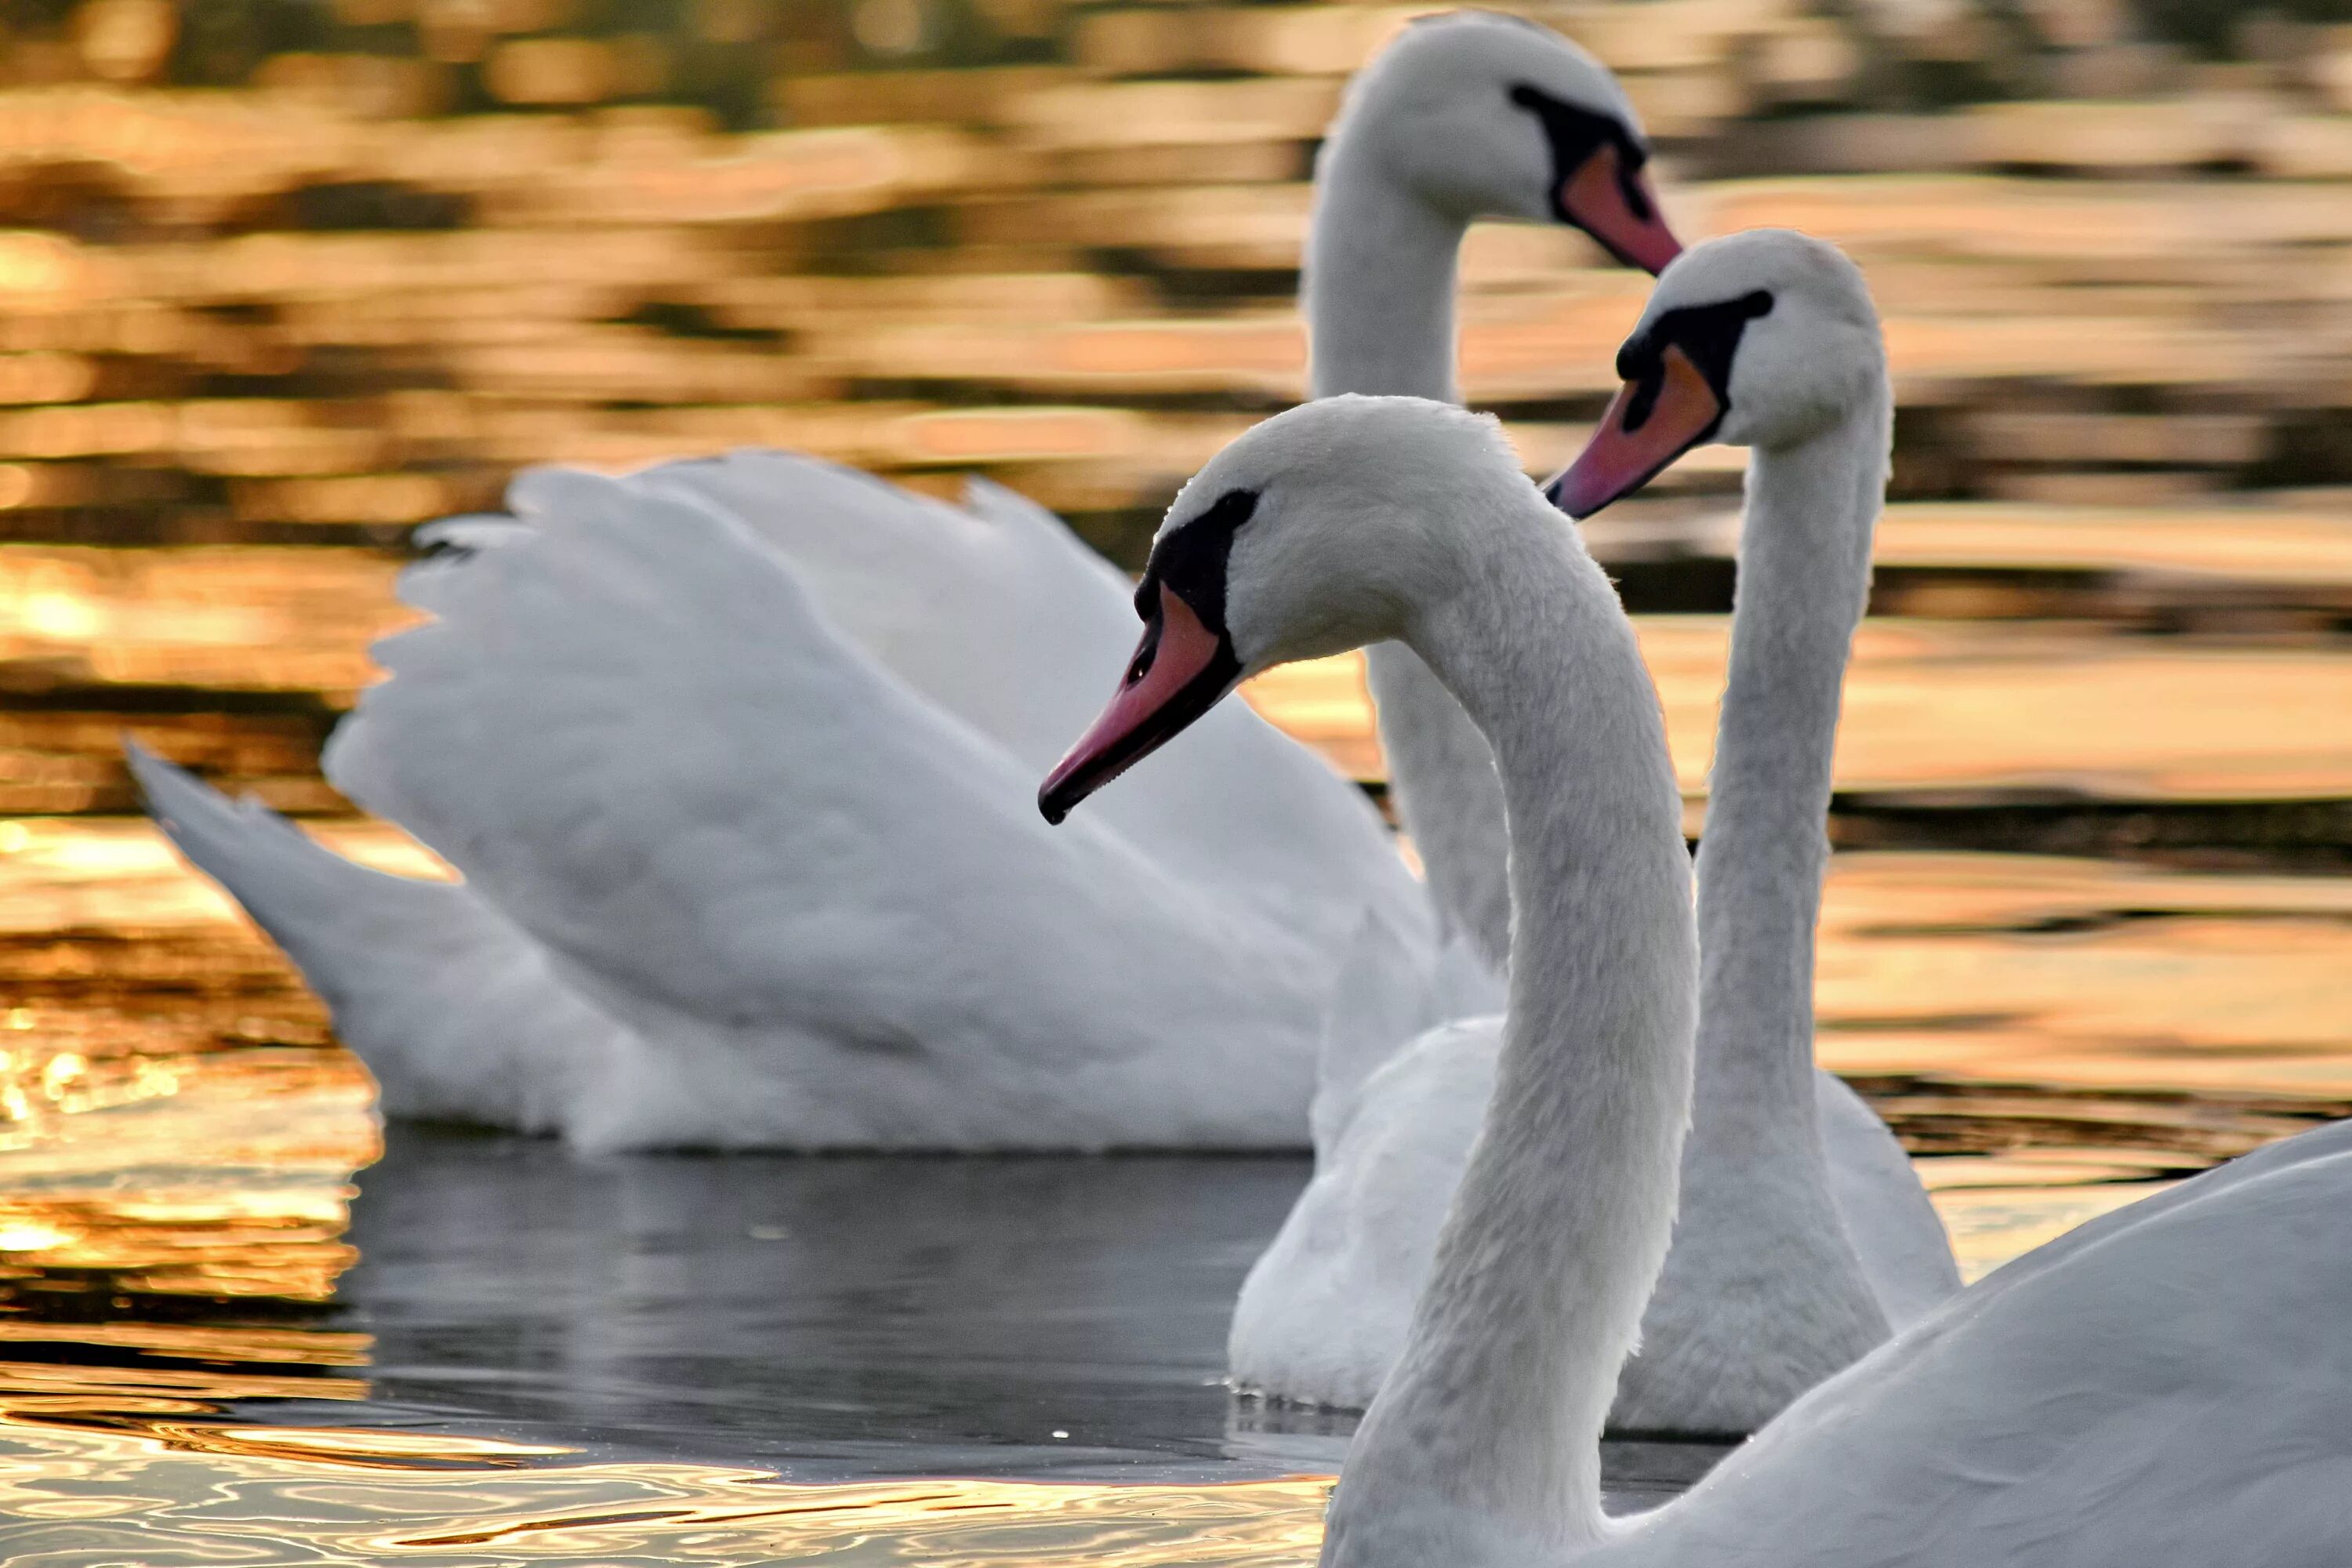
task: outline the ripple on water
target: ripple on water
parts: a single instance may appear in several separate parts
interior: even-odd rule
[[[60,1563],[319,1561],[1303,1562],[1313,1555],[1323,1482],[1270,1479],[1334,1465],[1346,1424],[1300,1436],[1233,1418],[1216,1378],[1230,1295],[1304,1170],[1284,1162],[899,1162],[649,1159],[578,1165],[551,1145],[399,1130],[386,1161],[366,1079],[280,960],[140,823],[83,819],[0,823],[0,1556]],[[1979,854],[1842,854],[1823,910],[1820,999],[1822,1059],[1857,1078],[1911,1143],[1969,1275],[2184,1173],[2352,1105],[2352,881]],[[1684,1453],[1613,1457],[1619,1507],[1670,1494],[1706,1463]],[[336,846],[388,868],[432,875],[433,860],[386,828],[334,824]],[[913,1484],[866,1479],[911,1469],[999,1477]]]
[[[1305,1563],[1315,1555],[1328,1481],[1318,1479],[1178,1487],[1039,1484],[957,1479],[798,1487],[758,1470],[679,1464],[550,1464],[546,1447],[444,1439],[409,1444],[383,1434],[216,1426],[166,1436],[5,1427],[0,1435],[0,1539],[11,1561],[38,1561],[47,1568],[141,1562],[306,1563],[388,1562],[453,1565],[537,1560],[640,1563],[1013,1564],[1061,1560],[1114,1568]]]

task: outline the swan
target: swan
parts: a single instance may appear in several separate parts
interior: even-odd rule
[[[1945,1231],[1903,1149],[1859,1094],[1811,1063],[1813,942],[1827,851],[1824,826],[1843,665],[1865,602],[1891,429],[1891,406],[1882,370],[1849,442],[1827,450],[1759,451],[1751,473],[1726,691],[1697,880],[1703,947],[1698,1084],[1675,1246],[1643,1325],[1649,1353],[1628,1365],[1612,1422],[1620,1432],[1718,1436],[1752,1432],[1802,1392],[1949,1297],[1961,1283]],[[1325,1045],[1325,1060],[1370,1064],[1323,1074],[1315,1111],[1317,1172],[1240,1290],[1228,1339],[1228,1372],[1238,1389],[1294,1403],[1363,1408],[1394,1363],[1493,1083],[1503,1024],[1497,1017],[1442,1016],[1410,1004],[1438,960],[1377,928],[1362,939],[1382,953],[1346,971],[1360,987],[1377,971],[1415,979],[1381,1008],[1388,1050]],[[1504,828],[1492,752],[1459,705],[1411,650],[1391,642],[1370,650],[1381,723],[1409,829],[1420,839],[1435,895],[1456,897],[1451,939],[1499,963],[1509,920],[1483,917],[1482,888],[1502,886]],[[1555,499],[1580,517],[1600,501],[1555,490]]]
[[[613,479],[551,469],[518,479],[504,519],[453,519],[425,532],[444,552],[410,569],[402,595],[436,619],[380,645],[392,680],[371,690],[329,746],[328,775],[354,800],[415,832],[465,875],[458,887],[387,879],[332,856],[254,802],[234,803],[135,746],[129,762],[159,823],[296,961],[378,1080],[386,1110],[561,1134],[584,1150],[665,1146],[1024,1149],[1297,1147],[1306,1131],[1321,1013],[1359,922],[1370,918],[1417,956],[1434,940],[1426,900],[1350,785],[1244,712],[1212,720],[1215,756],[1167,763],[1077,842],[1039,850],[1023,784],[1093,703],[1078,675],[1126,641],[1128,585],[1044,510],[979,483],[959,509],[791,454],[748,452]],[[1609,73],[1555,33],[1508,18],[1468,14],[1414,25],[1355,84],[1325,156],[1309,301],[1319,378],[1386,375],[1401,344],[1452,344],[1453,250],[1474,216],[1569,222],[1652,268],[1676,252],[1646,184],[1639,130]],[[1127,956],[1148,933],[1160,957],[1148,977]]]
[[[1144,578],[1145,639],[1110,704],[1039,791],[1051,821],[1206,712],[1240,677],[1388,637],[1414,647],[1490,739],[1510,806],[1514,942],[1498,1081],[1398,1363],[1356,1435],[1328,1513],[1323,1568],[1738,1565],[1747,1568],[1980,1563],[2006,1568],[2137,1568],[2151,1563],[2333,1563],[2352,1538],[2352,1350],[2340,1331],[2352,1263],[2352,1122],[2305,1133],[2101,1218],[2000,1268],[1804,1395],[1675,1501],[1629,1520],[1602,1513],[1598,1440],[1669,1242],[1695,1077],[1699,945],[1664,726],[1628,624],[1599,570],[1517,468],[1491,423],[1419,400],[1338,398],[1277,415],[1216,456],[1177,498]],[[1573,500],[1598,501],[1711,434],[1785,453],[1875,440],[1879,348],[1860,279],[1829,247],[1763,231],[1696,247],[1665,274],[1628,358],[1637,386],[1567,479]]]

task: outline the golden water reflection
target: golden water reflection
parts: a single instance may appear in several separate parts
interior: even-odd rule
[[[785,1485],[763,1471],[678,1464],[526,1464],[547,1450],[486,1442],[399,1449],[379,1435],[213,1426],[156,1436],[6,1427],[0,1427],[0,1541],[11,1558],[62,1565],[147,1561],[457,1564],[543,1560],[645,1563],[1003,1564],[1081,1562],[1114,1568],[1303,1563],[1314,1556],[1328,1482],[1316,1479],[1180,1487],[1045,1485],[953,1479],[818,1487]]]
[[[2281,647],[2187,638],[2124,637],[2080,626],[1991,621],[1873,619],[1861,626],[1846,685],[1835,776],[1842,792],[2054,791],[2138,800],[2332,798],[2352,794],[2352,652],[2339,646]],[[1677,771],[1686,795],[1703,795],[1727,649],[1728,616],[1699,615],[1636,616],[1643,649],[1664,703]],[[1247,689],[1253,704],[1275,723],[1315,745],[1356,777],[1381,776],[1377,740],[1359,653],[1273,670]]]
[[[1950,1237],[1963,1279],[1971,1283],[2011,1258],[2100,1215],[2149,1195],[2170,1184],[2158,1182],[2120,1182],[2088,1185],[1937,1188],[1931,1194]]]
[[[324,1306],[356,1254],[344,1241],[353,1173],[374,1158],[380,1143],[365,1071],[328,1042],[323,1012],[258,940],[222,921],[216,900],[131,825],[0,821],[0,983],[14,1000],[0,1026],[0,1413],[159,1418],[212,1414],[236,1398],[365,1398],[366,1336],[311,1327],[304,1315]]]

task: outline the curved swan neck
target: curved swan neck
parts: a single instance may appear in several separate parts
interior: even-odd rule
[[[1509,1012],[1489,1115],[1463,1180],[1401,1361],[1360,1430],[1333,1507],[1323,1558],[1328,1568],[1409,1563],[1500,1563],[1570,1550],[1601,1532],[1598,1441],[1617,1376],[1669,1240],[1689,1090],[1696,963],[1688,866],[1658,700],[1614,593],[1569,528],[1530,489],[1454,530],[1474,587],[1421,612],[1410,639],[1492,741],[1510,814],[1516,923]]]
[[[1479,959],[1496,974],[1507,973],[1511,939],[1511,905],[1507,862],[1507,826],[1502,784],[1487,741],[1420,656],[1399,643],[1383,643],[1366,649],[1368,688],[1372,695],[1392,805],[1424,868],[1430,891],[1444,930],[1462,932]]]
[[[1853,637],[1868,594],[1873,529],[1883,504],[1892,416],[1883,395],[1801,446],[1757,450],[1750,465],[1729,659],[1698,866],[1698,914],[1703,958],[1695,1136],[1719,1169],[1749,1183],[1758,1160],[1821,1161],[1813,1073],[1814,942],[1828,852],[1825,828],[1842,687]]]
[[[1458,401],[1454,376],[1455,340],[1454,304],[1457,253],[1467,225],[1441,212],[1381,168],[1350,121],[1342,121],[1321,153],[1300,286],[1309,337],[1311,396],[1349,393],[1412,395],[1445,402]]]
[[[1401,394],[1458,402],[1454,302],[1458,250],[1467,225],[1435,207],[1382,169],[1352,119],[1341,121],[1322,153],[1301,288],[1309,332],[1312,395]],[[1367,650],[1368,672],[1396,808],[1427,869],[1434,902],[1449,927],[1465,932],[1482,959],[1499,972],[1508,960],[1509,910],[1501,788],[1485,740],[1417,655],[1398,644],[1381,644]]]

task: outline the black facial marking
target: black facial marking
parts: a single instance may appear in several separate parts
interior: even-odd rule
[[[1152,552],[1134,595],[1137,611],[1155,636],[1160,612],[1160,587],[1164,584],[1191,607],[1209,630],[1222,637],[1225,633],[1224,620],[1227,565],[1235,531],[1253,517],[1260,497],[1255,490],[1236,489],[1225,492],[1194,519],[1169,531]]]
[[[1184,603],[1216,640],[1216,651],[1209,663],[1141,724],[1082,770],[1039,797],[1040,809],[1050,823],[1061,823],[1076,803],[1202,716],[1237,684],[1243,672],[1224,624],[1227,566],[1234,533],[1253,516],[1259,498],[1254,490],[1228,490],[1196,518],[1169,531],[1154,550],[1137,589],[1135,604],[1146,629],[1122,682],[1129,687],[1148,675],[1159,655],[1165,625],[1162,588]]]
[[[1524,82],[1510,88],[1511,102],[1535,114],[1544,130],[1551,153],[1553,174],[1548,199],[1556,221],[1572,225],[1575,221],[1564,205],[1561,195],[1579,169],[1605,143],[1616,147],[1619,191],[1637,220],[1649,223],[1655,214],[1637,177],[1649,157],[1648,150],[1617,118],[1575,106]]]
[[[1679,348],[1704,377],[1716,396],[1719,416],[1704,435],[1711,435],[1730,407],[1729,380],[1735,354],[1748,322],[1769,314],[1775,301],[1768,290],[1757,289],[1731,300],[1668,310],[1620,349],[1615,364],[1620,378],[1635,388],[1627,405],[1622,426],[1628,433],[1639,429],[1653,414],[1664,384],[1664,354],[1668,346]]]

